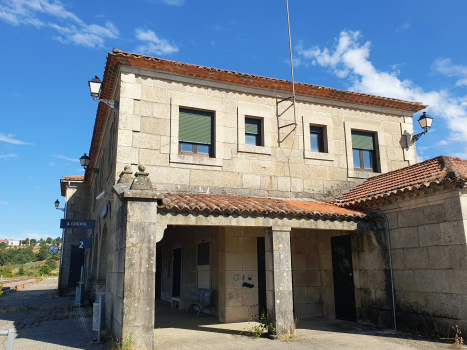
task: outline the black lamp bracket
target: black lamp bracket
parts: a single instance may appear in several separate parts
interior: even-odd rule
[[[102,99],[96,98],[98,97],[93,96],[93,98],[95,101],[102,102],[106,104],[111,108],[114,109],[118,109],[119,107],[119,102],[115,100]]]
[[[428,131],[429,130],[424,130],[426,131],[413,135],[412,140],[412,142],[415,142],[419,140],[421,136],[427,133]]]

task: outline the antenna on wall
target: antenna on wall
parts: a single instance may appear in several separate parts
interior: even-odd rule
[[[293,61],[292,52],[291,35],[290,24],[289,9],[288,0],[286,0],[287,13],[288,27],[289,44],[290,56],[291,71],[292,85],[293,102],[294,110],[294,118],[295,126],[297,125],[296,108],[296,99],[294,83],[294,78]]]

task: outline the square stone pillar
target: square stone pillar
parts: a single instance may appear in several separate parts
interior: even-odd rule
[[[271,227],[266,230],[265,244],[266,260],[267,308],[267,313],[268,321],[272,323],[278,336],[293,334],[294,330],[293,305],[292,275],[291,260],[290,233],[291,227]]]
[[[122,336],[123,341],[131,335],[137,349],[153,349],[154,325],[155,281],[157,225],[156,221],[157,213],[157,201],[138,198],[133,198],[126,201],[125,265],[124,270]]]

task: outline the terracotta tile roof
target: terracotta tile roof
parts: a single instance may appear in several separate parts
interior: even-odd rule
[[[356,208],[368,206],[374,201],[397,195],[438,185],[448,182],[467,182],[467,160],[452,157],[440,156],[414,165],[373,177],[343,195],[336,198],[332,203],[345,207],[352,207]]]
[[[62,177],[61,181],[62,180],[67,181],[83,181],[84,179],[84,175],[77,175],[75,176],[66,176]]]
[[[126,52],[113,48],[113,52],[109,52],[104,72],[101,94],[101,99],[111,99],[114,89],[114,85],[118,78],[119,65],[124,65],[162,71],[190,76],[243,85],[282,91],[289,94],[293,93],[290,81],[265,77],[256,75],[190,64]],[[414,113],[428,107],[420,102],[413,102],[332,88],[317,85],[301,83],[295,83],[295,89],[296,93],[345,101],[374,106],[392,108],[409,111]],[[110,107],[99,102],[89,154],[91,161],[88,168],[96,167],[97,154],[104,130],[107,112]],[[86,182],[95,173],[86,171]]]
[[[366,217],[365,213],[359,211],[342,208],[328,203],[299,200],[290,200],[270,198],[229,196],[204,194],[178,193],[168,193],[163,194],[166,204],[159,209],[165,211],[190,212],[217,213],[230,214],[240,214],[270,216],[290,216],[309,217],[331,219],[352,220]]]
[[[61,195],[64,196],[65,196],[66,192],[66,182],[71,181],[84,181],[85,177],[85,175],[77,175],[73,176],[64,176],[60,179]]]

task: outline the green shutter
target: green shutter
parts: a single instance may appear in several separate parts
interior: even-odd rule
[[[179,114],[179,141],[195,143],[211,144],[212,140],[212,126],[213,114],[208,112],[180,109]]]
[[[374,143],[373,134],[369,133],[359,132],[353,131],[352,134],[352,147],[355,149],[370,150],[374,150]]]
[[[259,134],[260,120],[257,119],[245,118],[245,133],[251,134],[255,134],[255,135]]]

